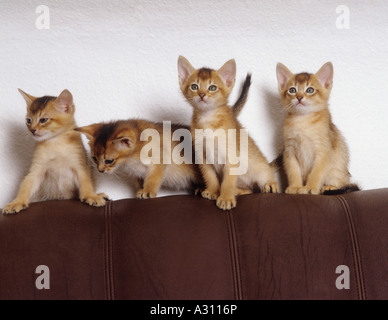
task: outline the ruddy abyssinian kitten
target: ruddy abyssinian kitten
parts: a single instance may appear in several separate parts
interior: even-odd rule
[[[191,190],[200,185],[200,174],[198,168],[192,164],[192,157],[190,158],[186,155],[180,155],[185,161],[180,164],[174,161],[167,163],[162,158],[167,147],[164,143],[163,134],[163,124],[139,119],[133,119],[129,120],[124,120],[114,121],[107,123],[98,123],[83,127],[77,128],[75,130],[86,135],[89,141],[92,158],[100,172],[111,174],[118,168],[124,166],[124,170],[128,172],[129,176],[134,177],[138,189],[136,195],[137,198],[142,199],[155,198],[161,186],[171,189],[178,190]],[[142,157],[142,151],[150,142],[141,140],[141,133],[147,130],[155,130],[160,138],[160,143],[157,147],[159,151],[158,161],[154,161],[154,163],[146,163]],[[189,128],[182,125],[171,125],[172,131]],[[171,152],[181,142],[171,140]]]
[[[280,63],[277,66],[276,71],[280,95],[286,115],[283,128],[284,142],[283,162],[288,181],[287,194],[334,194],[359,190],[358,186],[350,183],[350,175],[348,170],[349,160],[349,152],[344,138],[332,121],[328,103],[333,82],[333,66],[331,62],[326,62],[316,74],[304,73],[293,74],[287,67]]]
[[[236,64],[234,60],[230,60],[217,70],[206,68],[195,69],[186,58],[181,55],[178,59],[178,68],[179,82],[182,93],[194,109],[191,125],[191,130],[194,141],[196,129],[210,129],[214,131],[220,129],[226,132],[230,129],[236,130],[236,149],[240,156],[248,158],[248,169],[246,173],[239,175],[231,174],[230,169],[235,167],[228,157],[228,150],[223,150],[225,159],[222,163],[218,161],[220,151],[217,147],[211,150],[214,163],[207,163],[205,155],[209,152],[204,145],[195,143],[195,154],[202,154],[205,161],[199,165],[206,187],[201,193],[202,197],[216,201],[216,205],[222,210],[230,210],[236,206],[236,195],[250,193],[256,185],[264,192],[278,192],[278,187],[273,170],[251,137],[248,137],[248,152],[244,155],[240,153],[240,129],[243,129],[232,110],[228,105],[228,98],[235,84]],[[229,148],[229,142],[225,148]]]
[[[16,198],[3,208],[3,213],[8,214],[16,213],[28,207],[30,200],[33,196],[39,201],[54,199],[71,199],[79,197],[81,201],[93,206],[105,206],[107,197],[104,193],[96,194],[92,178],[91,168],[87,160],[86,153],[79,135],[73,130],[76,126],[74,118],[75,108],[72,95],[68,90],[64,90],[58,97],[46,96],[36,98],[19,89],[27,104],[26,124],[34,139],[37,143],[29,172],[20,185]]]
[[[89,141],[92,159],[101,173],[112,173],[120,167],[124,167],[129,176],[134,177],[137,187],[136,197],[140,199],[144,199],[156,197],[158,190],[162,187],[175,190],[188,190],[192,191],[201,189],[203,184],[198,166],[194,164],[192,151],[190,159],[184,154],[184,162],[179,164],[173,161],[164,165],[162,160],[160,164],[154,163],[145,163],[141,158],[142,149],[150,142],[140,140],[141,134],[147,130],[152,129],[157,131],[160,138],[160,156],[167,148],[163,143],[163,124],[139,119],[124,120],[114,121],[107,123],[98,123],[83,127],[77,128],[75,130],[86,135]],[[251,82],[251,75],[248,74],[242,87],[241,94],[231,110],[236,116],[240,113],[246,102]],[[173,132],[180,129],[190,130],[188,126],[173,124],[171,128]],[[171,140],[171,153],[181,141],[177,141]]]

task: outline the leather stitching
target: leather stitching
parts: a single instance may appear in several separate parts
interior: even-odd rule
[[[229,243],[229,251],[231,264],[232,274],[232,281],[233,289],[234,299],[237,299],[235,282],[235,278],[234,261],[232,243],[231,228],[230,224],[229,213],[226,213],[227,230]]]
[[[234,293],[234,297],[237,301],[242,299],[241,288],[240,266],[238,254],[237,239],[236,235],[235,230],[232,213],[229,211],[226,213],[227,217],[228,234],[229,240],[230,255],[232,267],[232,274]]]
[[[112,249],[111,214],[111,201],[108,201],[105,207],[105,220],[104,239],[103,244],[104,242],[104,261],[105,283],[105,292],[107,300],[114,300],[114,289],[113,274],[112,253]]]
[[[340,202],[343,209],[345,213],[348,226],[348,231],[349,231],[352,248],[352,254],[356,277],[356,281],[358,294],[358,298],[361,300],[365,300],[367,299],[365,283],[363,273],[360,249],[357,235],[351,211],[348,204],[346,200],[343,196],[335,196]]]
[[[104,211],[104,224],[103,245],[103,249],[104,265],[104,269],[105,289],[105,298],[110,301],[110,293],[109,274],[108,269],[109,271],[108,263],[109,259],[108,250],[107,235],[108,233],[107,228],[108,222],[107,224],[108,210],[107,206],[105,206]]]
[[[230,216],[232,229],[233,231],[234,239],[235,247],[234,245],[235,251],[235,257],[236,269],[237,283],[238,295],[238,299],[241,300],[243,299],[242,285],[241,278],[241,271],[240,262],[239,249],[238,251],[239,246],[237,234],[235,226],[234,217],[232,212],[230,212]]]
[[[109,261],[110,279],[111,297],[111,301],[115,299],[115,293],[113,264],[113,249],[112,230],[112,201],[109,201],[107,205],[108,206],[109,214]]]

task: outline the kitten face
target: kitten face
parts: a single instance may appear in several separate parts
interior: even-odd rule
[[[213,70],[203,68],[198,70],[190,76],[183,89],[184,96],[186,97],[191,104],[196,106],[201,109],[213,108],[220,104],[226,104],[228,99],[229,93],[227,89],[217,73]]]
[[[277,75],[279,87],[279,91],[283,105],[283,106],[287,112],[299,114],[306,114],[319,111],[327,107],[333,80],[333,69],[332,64],[328,62],[315,74],[305,73],[293,74],[283,65],[279,63],[277,66]]]
[[[104,147],[100,145],[96,145],[94,141],[90,141],[89,144],[91,148],[91,155],[92,159],[96,165],[97,169],[102,173],[106,173],[110,174],[113,173],[117,166],[124,162],[124,159],[118,151],[109,143]]]
[[[202,68],[197,70],[192,67],[188,60],[181,56],[178,58],[178,71],[181,90],[185,97],[193,106],[202,110],[208,110],[222,105],[226,105],[230,93],[233,88],[235,81],[236,68],[235,61],[231,60],[225,63],[223,67],[216,71],[208,68]]]
[[[69,91],[64,90],[59,97],[46,96],[37,98],[31,96],[19,89],[20,92],[27,102],[27,106],[26,125],[35,140],[39,142],[50,139],[68,130],[74,125],[74,114],[75,108],[74,108],[72,95]]]
[[[134,152],[135,148],[136,137],[134,131],[129,128],[120,128],[122,124],[119,120],[116,122],[95,124],[88,126],[74,129],[84,134],[89,140],[89,144],[91,151],[91,156],[98,170],[102,173],[112,174],[121,164],[125,163]]]

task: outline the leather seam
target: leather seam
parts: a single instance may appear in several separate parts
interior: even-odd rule
[[[234,218],[234,216],[232,212],[230,212],[230,216],[232,223],[234,237],[235,247],[235,254],[236,268],[237,282],[237,286],[239,295],[239,299],[242,300],[243,298],[242,286],[241,277],[241,268],[239,252],[239,244],[236,229]]]
[[[114,277],[113,258],[113,245],[112,226],[112,201],[110,201],[108,202],[109,210],[109,241],[110,247],[109,245],[110,251],[110,256],[109,254],[110,260],[109,258],[110,265],[109,263],[110,270],[111,290],[111,299],[114,300],[115,298],[115,292]]]
[[[108,225],[107,221],[108,217],[108,208],[109,207],[105,206],[104,211],[104,225],[103,246],[104,266],[105,291],[105,296],[106,300],[110,300],[110,289],[109,272],[109,268],[108,263],[109,259],[107,238],[108,234],[108,229],[107,231]]]
[[[235,281],[235,271],[233,253],[232,242],[231,237],[232,239],[231,232],[231,228],[230,224],[229,211],[226,215],[227,228],[228,238],[229,253],[231,265],[232,273],[232,277],[233,293],[235,301],[237,299]]]
[[[358,296],[360,300],[366,300],[367,298],[366,291],[365,282],[363,274],[361,254],[358,239],[356,230],[353,219],[352,213],[349,206],[347,200],[342,196],[337,196],[345,213],[351,242],[352,248],[353,263],[355,268],[356,280],[357,288],[358,292]]]
[[[235,232],[233,217],[232,213],[229,210],[227,213],[228,234],[229,240],[230,256],[232,267],[232,276],[233,282],[234,296],[236,300],[242,300],[241,287],[239,269],[239,262],[237,244],[237,238]]]
[[[104,246],[104,258],[105,280],[105,284],[106,300],[113,300],[114,298],[113,272],[112,257],[112,246],[111,223],[111,201],[108,201],[105,207],[105,223]]]

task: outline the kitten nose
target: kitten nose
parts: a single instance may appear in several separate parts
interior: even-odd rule
[[[204,93],[199,93],[200,98],[202,99],[206,96],[205,95]]]
[[[299,101],[300,102],[303,98],[303,96],[297,96],[297,98]]]
[[[37,130],[36,129],[32,129],[30,130],[33,135],[34,135]]]

